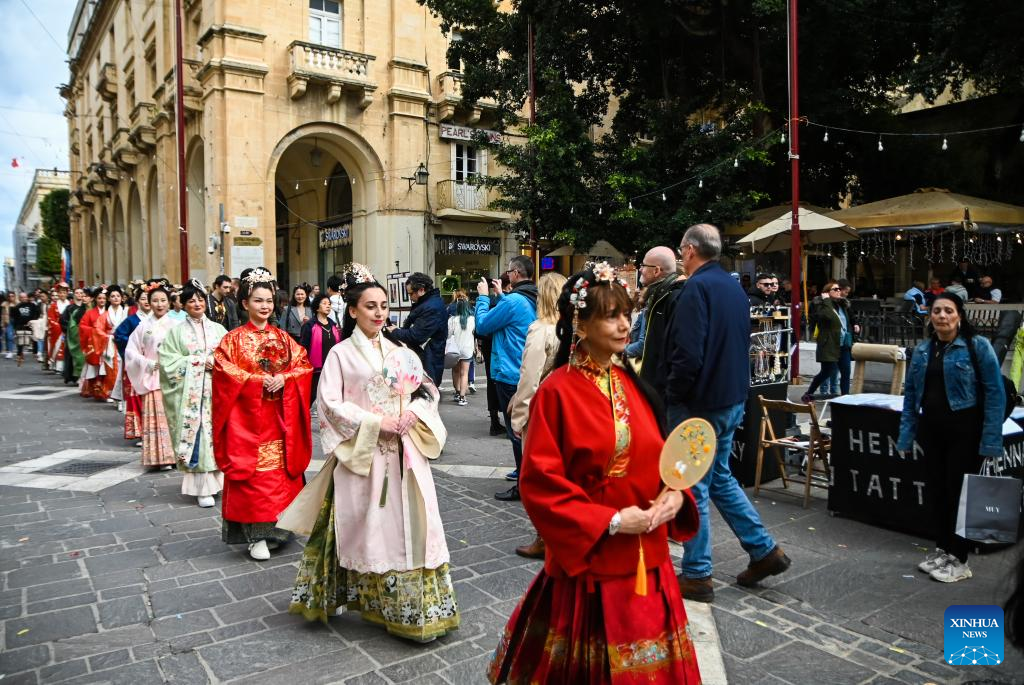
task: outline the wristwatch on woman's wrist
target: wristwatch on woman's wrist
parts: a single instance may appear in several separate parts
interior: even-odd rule
[[[619,530],[621,526],[621,514],[618,512],[616,512],[611,519],[608,528],[608,534],[613,537]]]

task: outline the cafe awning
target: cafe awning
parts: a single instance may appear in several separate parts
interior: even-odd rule
[[[752,211],[749,219],[737,223],[725,224],[723,234],[728,237],[743,236],[784,214],[790,212],[792,207],[791,203],[786,203]],[[828,209],[801,201],[800,207],[824,215],[834,210]]]
[[[857,229],[862,233],[889,230],[912,229],[973,228],[981,230],[1014,230],[1024,228],[1024,207],[960,194],[937,188],[921,188],[912,193],[828,213],[829,217]]]

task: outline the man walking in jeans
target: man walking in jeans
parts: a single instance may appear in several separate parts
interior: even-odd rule
[[[688,228],[679,246],[683,267],[689,278],[677,301],[665,340],[662,368],[667,381],[665,394],[668,426],[673,428],[687,418],[700,417],[710,422],[717,434],[716,459],[707,475],[691,489],[700,512],[700,527],[694,538],[685,545],[680,585],[684,598],[705,602],[713,601],[709,499],[713,501],[751,559],[749,567],[736,578],[740,585],[753,586],[766,577],[784,572],[792,563],[767,532],[755,508],[731,473],[729,461],[734,434],[742,419],[749,386],[749,302],[740,285],[717,263],[721,253],[721,238],[717,228],[708,224],[699,224]]]
[[[492,307],[488,296],[490,289],[485,279],[481,279],[477,288],[478,295],[475,306],[475,325],[477,335],[492,336],[491,358],[489,372],[493,375],[497,394],[498,406],[504,417],[507,434],[512,444],[516,468],[514,473],[517,478],[522,459],[522,440],[514,434],[508,411],[508,405],[517,388],[520,367],[528,328],[536,318],[537,288],[533,281],[534,265],[528,257],[520,255],[509,260],[507,273],[512,289],[508,295],[501,296],[501,284],[497,279],[492,283],[499,294],[496,304]],[[509,490],[495,494],[495,498],[502,501],[518,501],[520,497],[518,485],[513,485]]]

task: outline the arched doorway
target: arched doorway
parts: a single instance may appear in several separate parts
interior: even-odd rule
[[[186,167],[188,196],[187,211],[187,220],[190,276],[206,283],[209,275],[205,196],[204,144],[201,138],[197,138],[192,144]]]
[[[129,271],[131,279],[142,279],[148,277],[148,268],[146,262],[148,251],[148,236],[147,228],[143,223],[143,218],[140,194],[137,183],[132,183],[129,196],[128,229],[131,251],[130,266]]]
[[[163,243],[162,234],[163,236],[162,225],[159,219],[159,200],[157,172],[154,168],[149,175],[146,209],[147,223],[146,227],[149,238],[149,251],[144,253],[145,269],[144,279],[164,274],[163,261],[158,258],[157,247]]]
[[[120,198],[116,198],[113,215],[113,241],[114,245],[113,282],[122,285],[126,284],[129,276],[129,260],[130,252],[123,208]]]
[[[383,171],[379,161],[371,147],[355,133],[336,124],[318,122],[300,127],[283,138],[271,156],[269,197],[268,204],[273,201],[276,233],[278,279],[287,284],[318,283],[323,286],[329,276],[339,271],[341,266],[354,260],[367,263],[368,243],[378,241],[386,244],[387,238],[374,231],[378,221],[377,213],[369,210],[378,206],[378,197],[382,192]]]

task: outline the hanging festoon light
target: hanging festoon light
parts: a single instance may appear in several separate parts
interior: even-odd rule
[[[572,215],[574,215],[575,208],[573,207],[575,206],[571,206],[570,213]]]
[[[699,179],[698,188],[703,188],[703,179],[701,178]]]
[[[734,158],[734,165],[733,163],[734,168],[737,168],[739,165],[738,158]]]
[[[1024,125],[1022,125],[1021,133],[1019,138],[1020,142],[1024,143]]]
[[[599,216],[603,214],[603,208],[599,206],[599,208],[598,212]]]
[[[299,184],[297,181],[295,184],[295,191],[298,191],[299,189]]]
[[[944,137],[942,141],[942,144],[941,149],[944,151],[948,150],[948,143],[946,138]]]
[[[782,131],[780,137],[780,144],[785,144],[786,142],[786,135],[785,131]]]
[[[879,136],[878,141],[877,148],[878,152],[882,152],[884,151],[884,147],[881,136]]]
[[[628,203],[628,208],[629,210],[633,210],[633,206],[631,200]]]
[[[823,140],[825,143],[829,142],[829,133],[827,129],[826,129],[824,133]]]
[[[667,201],[667,198],[665,193],[663,191],[661,194],[661,198],[663,202]]]

